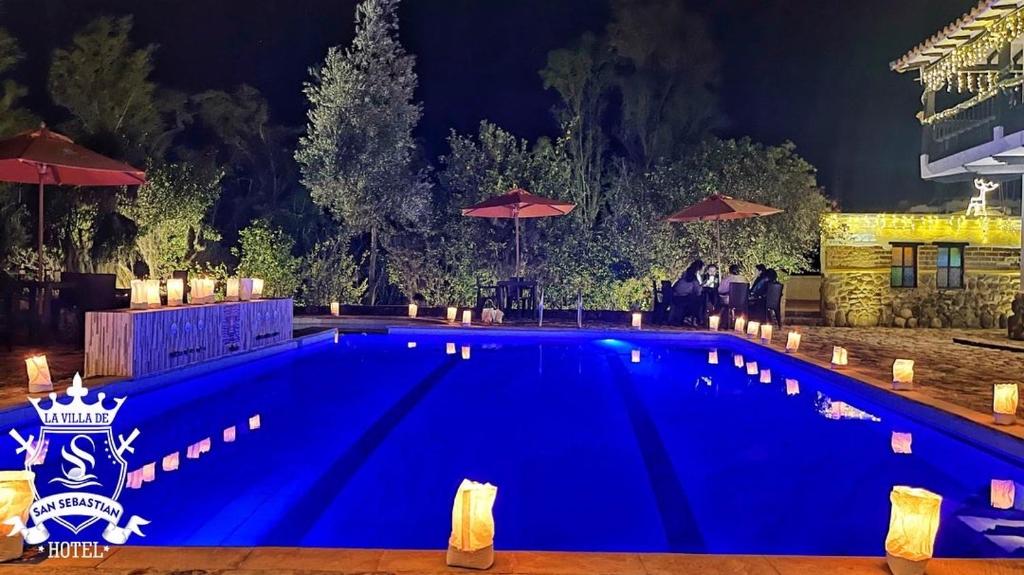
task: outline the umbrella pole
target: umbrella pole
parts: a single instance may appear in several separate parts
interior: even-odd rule
[[[721,281],[721,269],[724,264],[721,259],[721,249],[720,226],[720,220],[716,220],[716,265],[716,270],[718,275],[719,285]]]
[[[45,270],[43,256],[44,211],[44,184],[41,173],[40,177],[38,195],[38,230],[37,245],[38,267],[39,281],[45,280]]]
[[[520,277],[520,239],[519,218],[518,209],[516,209],[514,213],[515,238],[516,252],[516,263],[514,277]]]

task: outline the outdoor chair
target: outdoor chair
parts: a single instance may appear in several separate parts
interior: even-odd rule
[[[749,284],[745,282],[737,282],[729,285],[729,299],[728,312],[729,324],[733,323],[738,315],[743,315],[748,313],[749,288]]]
[[[770,322],[780,327],[782,323],[781,304],[784,286],[780,283],[774,283],[768,287],[765,299],[765,321]]]
[[[655,280],[652,287],[653,304],[652,309],[652,323],[659,324],[668,323],[669,311],[672,301],[672,283],[668,280],[661,280],[659,288],[659,282]]]
[[[678,296],[672,296],[669,318],[670,325],[682,325],[686,319],[692,319],[695,326],[700,326],[704,325],[705,307],[706,301],[703,293],[698,295]]]

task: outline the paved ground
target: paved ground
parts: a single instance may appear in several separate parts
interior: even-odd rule
[[[161,548],[127,547],[114,550],[102,560],[92,559],[47,560],[34,565],[21,564],[0,566],[0,574],[23,573],[152,575],[177,573],[238,575],[275,573],[280,574],[323,573],[428,574],[481,572],[445,566],[443,551],[412,551],[296,548]],[[850,575],[882,575],[889,573],[882,558],[779,557],[771,556],[712,556],[706,555],[521,552],[502,552],[498,550],[494,567],[483,573],[537,575],[811,575],[835,574]],[[1024,573],[1024,561],[934,560],[928,564],[927,575],[1007,575]]]

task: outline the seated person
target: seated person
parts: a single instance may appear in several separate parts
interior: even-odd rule
[[[718,292],[723,305],[729,305],[729,299],[730,287],[732,283],[745,283],[746,279],[740,275],[740,269],[738,265],[733,264],[728,267],[728,272],[722,279],[718,287]]]
[[[768,269],[759,279],[764,278],[759,282],[755,282],[755,285],[751,288],[749,305],[751,312],[751,317],[765,317],[767,304],[766,300],[768,289],[771,285],[778,283],[778,277],[777,272],[773,269]]]
[[[764,288],[762,284],[766,282],[768,278],[766,277],[767,273],[767,267],[763,264],[758,264],[754,267],[758,272],[751,287],[752,294],[756,290]]]
[[[682,275],[673,286],[673,300],[670,315],[670,323],[684,323],[688,319],[692,318],[700,322],[703,318],[704,300],[701,285],[697,275],[697,271],[691,266]]]

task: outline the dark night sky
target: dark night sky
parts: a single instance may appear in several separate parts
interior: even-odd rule
[[[722,106],[730,124],[721,135],[748,135],[764,143],[796,142],[798,152],[819,168],[819,180],[846,210],[893,209],[899,201],[921,202],[956,190],[924,184],[918,178],[920,128],[913,115],[919,108],[920,89],[912,78],[888,71],[888,63],[971,8],[972,0],[706,0],[694,3],[711,19],[722,56]],[[269,98],[275,120],[296,124],[304,122],[305,102],[300,90],[309,66],[318,64],[329,46],[349,43],[353,33],[354,0],[0,0],[0,23],[19,39],[29,58],[16,74],[37,96],[29,102],[51,120],[59,113],[43,108],[40,99],[53,47],[66,45],[75,30],[97,15],[134,14],[136,43],[158,43],[155,79],[166,87],[192,92],[213,88],[228,89],[243,82],[255,85]],[[418,133],[431,153],[442,153],[448,130],[473,131],[484,117],[528,139],[556,133],[550,112],[555,96],[544,91],[538,73],[549,50],[566,45],[584,31],[601,31],[610,13],[604,0],[404,0],[400,15],[402,44],[418,57],[419,95],[426,112]]]

